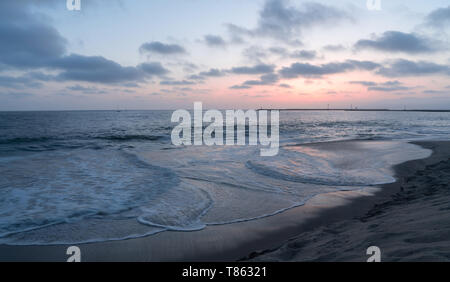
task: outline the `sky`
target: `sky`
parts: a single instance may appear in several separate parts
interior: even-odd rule
[[[67,10],[66,0],[1,0],[0,5],[0,111],[31,110],[190,109],[195,101],[202,101],[205,109],[286,108],[339,108],[450,109],[450,6],[448,0],[345,0],[323,1],[275,0],[80,0],[81,10]]]

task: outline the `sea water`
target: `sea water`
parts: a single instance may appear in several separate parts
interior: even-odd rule
[[[316,195],[336,191],[360,189],[394,181],[392,166],[408,160],[424,158],[430,155],[430,151],[406,142],[413,140],[448,140],[450,133],[450,113],[302,111],[280,113],[280,147],[278,156],[261,158],[258,147],[246,146],[175,146],[171,144],[171,130],[176,125],[170,122],[172,111],[70,111],[66,112],[0,112],[0,244],[67,244],[125,239],[147,236],[168,230],[187,231],[199,230],[209,225],[227,224],[270,216],[303,204]]]

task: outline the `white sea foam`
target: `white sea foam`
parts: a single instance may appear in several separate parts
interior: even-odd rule
[[[194,147],[183,150],[169,150],[142,152],[106,151],[102,152],[79,150],[68,153],[54,153],[34,155],[27,159],[14,160],[1,168],[9,176],[0,180],[0,242],[10,244],[43,244],[76,243],[115,240],[145,236],[167,230],[188,231],[199,230],[210,224],[224,224],[255,219],[272,215],[303,204],[315,195],[339,190],[355,190],[368,186],[395,181],[390,168],[395,164],[409,160],[427,157],[431,152],[412,144],[390,141],[359,141],[342,143],[329,143],[283,147],[276,158],[265,158],[253,153],[256,148],[242,147],[221,148],[217,147]],[[18,177],[18,173],[26,173],[27,178]],[[55,235],[47,235],[51,229]]]
[[[84,136],[73,139],[72,132],[66,132],[67,139],[62,142],[57,137],[45,138],[21,139],[11,136],[0,147],[0,243],[13,244],[65,244],[127,239],[151,235],[168,230],[185,231],[199,230],[209,225],[222,224],[251,220],[273,215],[303,204],[317,195],[342,190],[358,190],[378,184],[394,182],[392,166],[405,161],[428,157],[430,151],[404,141],[358,141],[311,143],[307,141],[325,141],[358,137],[365,139],[394,139],[399,136],[410,138],[444,138],[446,120],[438,116],[431,117],[433,128],[420,119],[415,123],[393,125],[391,120],[371,120],[370,116],[343,117],[338,115],[329,121],[331,113],[306,113],[310,120],[298,120],[296,115],[289,113],[280,124],[282,146],[277,157],[259,157],[259,147],[239,146],[213,146],[173,147],[163,142],[168,138],[135,138],[144,134],[138,131],[126,132],[113,128],[113,132],[103,132],[104,127],[110,130],[111,124],[99,125],[101,133],[88,131]],[[139,128],[148,136],[167,136],[171,127],[162,127],[165,119],[158,117],[154,126],[147,130],[145,119],[132,112],[131,122],[143,122]],[[101,138],[97,136],[118,136],[127,137]],[[63,127],[57,132],[65,132]]]

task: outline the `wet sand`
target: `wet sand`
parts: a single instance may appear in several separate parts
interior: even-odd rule
[[[263,219],[226,225],[210,226],[200,231],[190,232],[164,232],[148,237],[127,240],[76,245],[81,249],[81,261],[235,261],[239,260],[280,261],[314,260],[325,261],[366,261],[366,248],[377,244],[382,250],[382,259],[387,260],[422,260],[427,254],[435,260],[445,260],[445,254],[450,254],[450,235],[449,196],[444,193],[450,179],[450,174],[446,168],[450,168],[450,142],[422,142],[418,144],[435,151],[430,158],[407,162],[395,167],[397,182],[360,191],[330,193],[321,195],[309,201],[306,205]],[[12,246],[0,245],[0,261],[65,261],[68,257],[66,251],[69,245],[45,246]],[[399,245],[400,240],[406,246]]]
[[[361,254],[365,253],[368,246],[378,246],[381,251],[381,261],[450,261],[450,142],[425,142],[419,144],[434,151],[433,155],[428,159],[409,162],[396,167],[396,173],[399,180],[395,185],[387,185],[387,189],[401,189],[385,201],[378,203],[363,216],[322,226],[294,237],[277,250],[255,257],[253,261],[361,261]]]

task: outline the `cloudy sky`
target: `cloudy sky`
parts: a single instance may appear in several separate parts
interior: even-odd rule
[[[168,109],[191,108],[194,101],[202,101],[207,109],[278,107],[315,108],[356,106],[361,107],[450,109],[450,8],[448,0],[381,0],[381,10],[369,9],[366,0],[307,1],[291,0],[138,0],[129,1],[81,0],[81,11],[68,11],[65,0],[1,0],[0,5],[0,110],[139,109]]]

